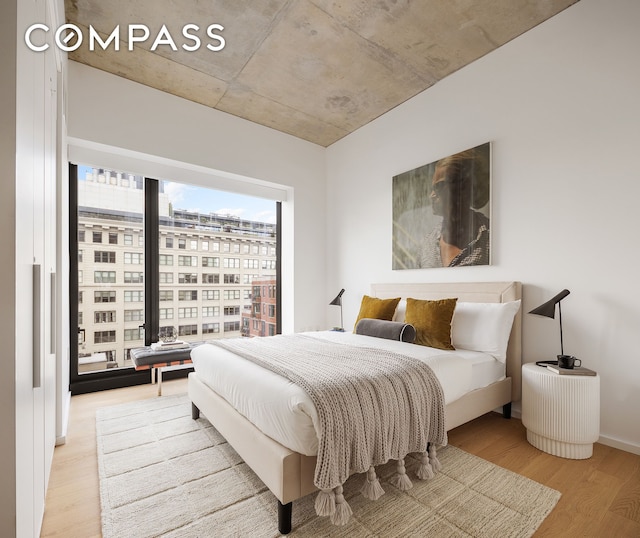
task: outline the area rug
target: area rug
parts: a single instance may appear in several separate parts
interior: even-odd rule
[[[190,403],[186,395],[162,397],[98,409],[96,418],[103,538],[190,537],[278,537],[276,499],[205,418],[192,421]],[[415,536],[460,537],[527,537],[532,535],[559,500],[560,493],[520,475],[504,469],[449,445],[438,452],[443,470],[429,481],[413,480],[413,488],[403,493],[387,482],[396,470],[393,462],[376,469],[385,493],[378,501],[367,500],[358,493],[364,477],[352,476],[345,485],[345,495],[354,512],[348,526],[334,527],[326,517],[316,517],[313,506],[315,493],[293,503],[293,537],[373,537],[390,538]],[[407,462],[407,472],[411,477],[418,460]]]

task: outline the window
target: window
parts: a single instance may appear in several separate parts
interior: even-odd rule
[[[124,255],[124,263],[127,264],[142,264],[143,262],[143,257],[142,253],[129,252],[125,252]]]
[[[220,294],[219,290],[203,290],[202,293],[202,299],[205,300],[219,300],[220,298]]]
[[[275,317],[276,313],[275,305],[269,304],[268,307],[268,313],[269,317]]]
[[[223,261],[223,267],[226,268],[240,268],[240,259],[238,258],[224,258]]]
[[[116,251],[94,251],[94,263],[116,263]]]
[[[246,284],[251,284],[254,280],[259,278],[259,275],[251,274],[244,274],[243,277],[243,283]]]
[[[216,268],[219,267],[219,258],[217,257],[206,257],[206,256],[202,258],[202,267],[212,267]]]
[[[173,290],[160,290],[159,293],[159,300],[162,301],[173,301]]]
[[[197,335],[198,333],[196,324],[192,324],[194,325],[180,325],[178,329],[178,332],[180,336],[182,336]]]
[[[219,333],[220,331],[220,324],[218,323],[207,323],[202,325],[202,334],[208,334]]]
[[[116,291],[94,291],[94,303],[107,303],[116,302]]]
[[[274,260],[262,260],[262,267],[263,269],[274,270],[276,269],[276,261]]]
[[[240,329],[240,324],[239,320],[234,322],[225,322],[224,325],[224,332],[230,332],[239,331]]]
[[[125,322],[137,321],[143,321],[144,317],[144,311],[139,309],[137,310],[125,310],[124,313],[124,318]]]
[[[137,290],[133,291],[124,291],[124,301],[127,302],[140,302],[144,301],[144,292],[142,291]]]
[[[159,311],[159,319],[163,320],[166,319],[173,319],[174,316],[173,312],[173,308],[160,308]]]
[[[198,259],[197,256],[178,256],[178,265],[181,266],[192,266],[197,267],[198,263]]]
[[[94,332],[94,344],[116,342],[116,333],[115,329],[110,331],[100,331]]]
[[[141,340],[144,338],[144,329],[140,328],[133,329],[124,329],[124,341]]]
[[[203,307],[202,310],[202,317],[218,317],[220,314],[220,308],[221,307],[217,306],[210,307]]]
[[[241,290],[237,289],[238,290],[224,290],[223,295],[224,299],[227,300],[239,300],[240,298]]]
[[[197,284],[197,274],[193,273],[179,273],[178,278],[178,282],[184,284]]]
[[[251,329],[252,281],[257,277],[264,283],[261,253],[251,254],[251,245],[276,245],[275,227],[259,220],[258,214],[279,213],[279,204],[263,207],[253,199],[244,201],[239,196],[232,207],[246,207],[248,218],[241,220],[215,213],[217,203],[206,188],[184,185],[170,186],[172,182],[144,178],[123,172],[71,164],[69,169],[71,181],[70,194],[71,208],[69,216],[71,228],[70,267],[71,324],[83,329],[81,346],[73,345],[71,357],[71,391],[102,390],[145,380],[143,373],[132,371],[130,350],[155,341],[163,324],[174,327],[180,338],[190,342],[214,338],[258,335]],[[87,361],[77,362],[80,357],[101,361],[98,367],[87,367]],[[200,207],[207,204],[202,210],[179,209],[186,207]],[[82,305],[84,291],[88,292],[89,300]],[[262,333],[266,333],[268,325],[262,321]],[[113,362],[103,365],[106,354]]]
[[[116,271],[94,271],[94,283],[116,283]]]
[[[198,294],[197,290],[179,290],[178,293],[178,300],[181,301],[188,301],[197,300],[197,296]]]
[[[127,283],[136,283],[138,284],[143,283],[143,273],[141,272],[124,272],[124,282]]]
[[[101,323],[112,323],[116,321],[116,311],[95,311],[94,314],[94,321],[96,324]]]

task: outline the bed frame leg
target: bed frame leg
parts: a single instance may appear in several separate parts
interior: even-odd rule
[[[198,407],[192,402],[191,405],[191,415],[193,420],[197,420],[200,416],[200,411]]]
[[[503,406],[503,417],[506,419],[510,419],[511,417],[512,407],[512,403],[510,402],[504,405]]]
[[[291,532],[292,526],[292,501],[284,505],[278,500],[278,529],[281,534],[287,534]]]

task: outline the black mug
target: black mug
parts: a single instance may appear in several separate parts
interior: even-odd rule
[[[581,360],[573,356],[567,355],[558,355],[558,366],[562,368],[568,369],[572,369],[576,366],[581,366]]]

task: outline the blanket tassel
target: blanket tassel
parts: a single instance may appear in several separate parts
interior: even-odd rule
[[[412,484],[411,481],[407,475],[406,472],[404,459],[399,459],[397,463],[396,475],[395,475],[390,479],[390,483],[397,488],[402,491],[406,491],[412,488]]]
[[[333,489],[322,489],[316,497],[315,504],[315,510],[318,516],[328,516],[334,514],[336,509],[336,498]]]
[[[375,472],[375,469],[372,465],[367,472],[367,474],[361,492],[364,497],[371,500],[377,500],[385,493],[384,490],[380,484]]]
[[[431,465],[434,471],[436,472],[441,470],[442,466],[437,457],[436,452],[436,448],[435,446],[432,442],[429,446],[428,450],[429,456],[429,462]]]
[[[430,462],[428,453],[426,451],[421,454],[421,458],[420,463],[416,472],[417,477],[422,480],[427,480],[433,478],[435,475],[432,466]]]
[[[335,496],[335,511],[330,517],[331,522],[335,525],[346,525],[349,521],[350,517],[353,513],[350,505],[346,501],[343,495],[343,486],[338,486],[334,488]]]

